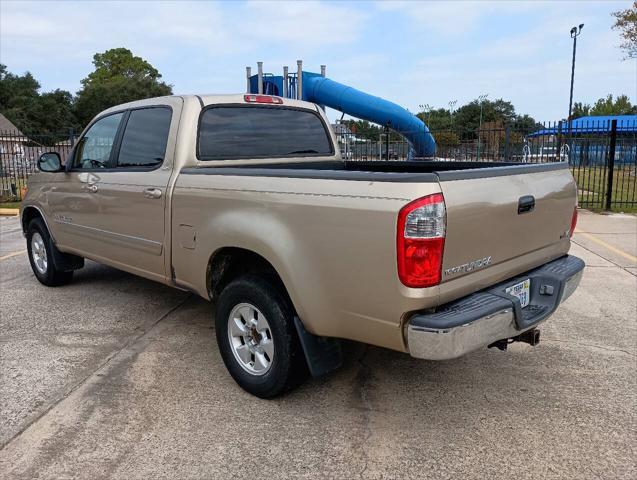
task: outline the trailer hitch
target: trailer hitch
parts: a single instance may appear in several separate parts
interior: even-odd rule
[[[523,333],[515,337],[499,340],[489,345],[488,344],[488,348],[498,348],[499,350],[506,351],[509,344],[516,342],[526,343],[532,346],[538,345],[540,341],[540,330],[534,328]]]

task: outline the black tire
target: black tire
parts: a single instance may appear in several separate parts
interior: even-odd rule
[[[28,224],[26,237],[29,260],[34,274],[40,283],[52,287],[68,284],[73,279],[73,270],[67,271],[58,270],[55,265],[53,259],[55,254],[60,255],[52,241],[46,225],[41,218],[35,218]],[[46,265],[43,269],[36,266],[33,251],[32,239],[35,234],[39,235],[43,242],[43,247],[46,253]]]
[[[217,299],[215,319],[216,335],[220,352],[227,369],[233,378],[245,391],[261,398],[272,398],[300,385],[308,376],[309,372],[294,323],[294,310],[286,295],[277,286],[277,282],[262,276],[248,274],[233,281],[224,288]],[[235,308],[242,303],[253,305],[266,317],[275,351],[269,368],[263,375],[249,373],[236,357],[228,332],[228,324],[230,315]]]

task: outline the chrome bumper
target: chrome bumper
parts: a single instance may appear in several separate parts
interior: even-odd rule
[[[431,360],[442,360],[456,358],[500,340],[514,337],[534,328],[549,317],[557,307],[575,291],[580,282],[583,272],[584,262],[577,257],[566,256],[483,291],[476,293],[442,307],[435,313],[414,315],[409,321],[407,327],[407,337],[409,352],[413,357]],[[518,299],[504,293],[505,288],[527,278],[531,278],[531,293],[529,306],[522,309]]]

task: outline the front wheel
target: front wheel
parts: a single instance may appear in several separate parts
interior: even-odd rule
[[[28,224],[26,237],[29,259],[33,272],[37,279],[43,284],[47,286],[60,286],[68,283],[72,280],[73,274],[73,270],[65,271],[57,269],[53,260],[53,249],[56,248],[52,241],[45,224],[40,218],[35,218]]]
[[[222,358],[233,379],[246,391],[261,398],[271,398],[299,385],[308,375],[307,365],[294,324],[294,313],[289,301],[274,283],[256,275],[247,275],[233,281],[224,288],[218,298],[215,319],[217,341]]]

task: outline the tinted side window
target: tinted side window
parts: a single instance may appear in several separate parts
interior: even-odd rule
[[[170,108],[159,107],[157,108],[148,108],[131,111],[122,139],[117,163],[117,167],[153,167],[162,163],[164,158],[172,114]]]
[[[74,167],[83,169],[104,168],[108,167],[108,164],[117,133],[119,125],[124,113],[117,113],[100,119],[94,123],[80,140],[75,156]]]
[[[313,112],[286,108],[264,107],[212,107],[203,112],[200,124],[198,143],[199,158],[205,160],[270,157],[282,157],[328,155],[333,153],[330,138],[321,119]]]

